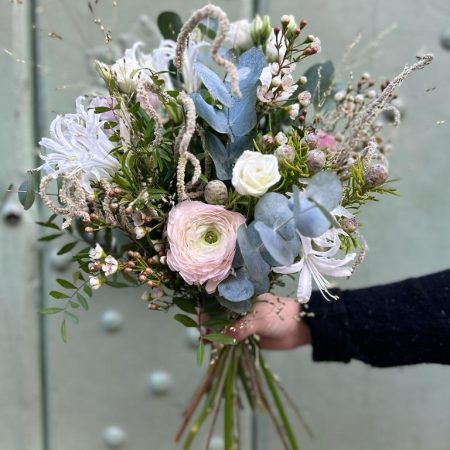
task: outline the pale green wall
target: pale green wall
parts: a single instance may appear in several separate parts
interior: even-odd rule
[[[69,343],[64,346],[59,337],[59,319],[49,318],[44,321],[44,346],[39,344],[38,302],[43,299],[39,285],[38,252],[32,215],[27,213],[16,228],[1,222],[0,373],[0,449],[5,450],[42,450],[41,411],[45,410],[48,427],[47,450],[105,449],[101,433],[110,425],[118,425],[127,432],[126,449],[175,450],[171,438],[189,393],[196,385],[200,375],[182,328],[158,313],[149,313],[136,291],[100,291],[91,303],[91,312],[81,315],[81,325],[71,327]],[[392,77],[420,51],[435,52],[437,61],[425,72],[414,74],[400,92],[406,106],[402,128],[391,132],[396,145],[391,159],[393,176],[402,178],[397,185],[403,198],[384,198],[381,203],[369,206],[362,217],[366,224],[364,232],[371,248],[367,261],[345,286],[360,286],[391,281],[450,267],[450,242],[447,232],[450,219],[448,173],[450,166],[449,132],[450,120],[450,53],[439,45],[440,34],[450,25],[450,8],[447,0],[312,1],[260,0],[260,9],[277,17],[287,12],[309,20],[309,31],[321,37],[324,52],[315,59],[338,59],[359,30],[364,33],[361,50],[393,22],[399,26],[382,42],[377,52],[355,60],[355,74],[364,69],[380,77]],[[304,450],[379,449],[448,450],[450,438],[450,372],[446,367],[430,366],[383,370],[372,369],[356,362],[349,365],[310,363],[310,348],[269,355],[317,435],[313,441],[303,436]],[[1,149],[0,188],[4,190],[10,181],[17,183],[26,168],[33,166],[33,119],[37,116],[40,136],[56,112],[71,111],[75,95],[95,88],[95,79],[88,64],[95,55],[107,57],[113,50],[107,50],[84,0],[41,0],[37,2],[38,102],[33,116],[30,3],[16,4],[0,0],[0,47],[10,50],[26,64],[0,52],[0,65],[2,80],[0,116]],[[97,13],[107,27],[112,24],[113,46],[130,39],[152,40],[141,15],[154,18],[164,9],[176,10],[184,17],[203,1],[156,1],[120,0],[112,14],[111,1],[100,0]],[[172,375],[173,387],[165,397],[153,397],[146,384],[149,373],[163,369]],[[64,260],[46,247],[43,292],[50,290],[55,277],[64,275]],[[251,16],[253,1],[223,0],[217,3],[228,11],[232,19]],[[123,314],[123,327],[115,334],[106,333],[100,324],[103,312],[112,309]],[[43,403],[41,397],[40,359],[44,355],[46,388]],[[265,450],[279,450],[268,435]],[[48,32],[56,32],[64,39],[48,38]],[[133,30],[129,39],[122,34]]]

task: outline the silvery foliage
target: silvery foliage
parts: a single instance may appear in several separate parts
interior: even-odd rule
[[[294,185],[292,199],[278,193],[270,192],[261,197],[255,208],[254,221],[247,225],[243,225],[238,229],[236,254],[233,263],[234,273],[218,285],[219,294],[223,297],[222,301],[227,307],[239,312],[247,311],[251,306],[251,299],[256,295],[268,292],[270,288],[269,276],[272,267],[285,266],[291,265],[300,254],[301,246],[299,235],[312,238],[323,235],[331,225],[337,225],[336,221],[331,213],[339,204],[342,196],[342,186],[336,174],[331,172],[320,172],[311,178],[305,190],[301,192]]]
[[[228,76],[224,81],[211,69],[200,63],[195,64],[196,71],[213,100],[220,102],[221,108],[207,103],[200,93],[192,93],[191,96],[194,102],[198,115],[207,122],[212,129],[221,134],[228,135],[226,145],[218,136],[211,132],[206,133],[208,150],[213,160],[218,178],[222,180],[231,179],[232,167],[234,163],[244,150],[249,148],[251,144],[250,133],[256,125],[256,92],[262,70],[265,64],[265,58],[263,53],[260,49],[253,47],[242,54],[236,64],[238,72],[241,97],[234,96],[230,90],[230,80]]]

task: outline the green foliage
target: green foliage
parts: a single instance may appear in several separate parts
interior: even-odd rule
[[[309,178],[311,175],[308,168],[307,161],[307,157],[309,149],[308,145],[306,143],[295,129],[288,137],[288,144],[293,148],[295,156],[294,161],[290,163],[286,161],[281,164],[279,168],[282,178],[282,182],[277,186],[276,191],[284,193],[293,185],[298,185],[301,178]]]
[[[235,338],[232,337],[226,334],[218,333],[208,333],[210,334],[203,335],[202,338],[211,342],[219,343],[225,345],[234,345],[237,343]]]
[[[167,39],[176,40],[179,33],[183,24],[181,18],[176,12],[167,11],[162,13],[158,16],[157,23],[160,31],[164,38]]]
[[[201,367],[203,363],[205,350],[205,345],[203,341],[200,338],[199,343],[197,348],[196,357],[198,367]]]
[[[37,176],[36,172],[28,171],[27,175],[27,179],[19,186],[18,193],[19,200],[26,211],[33,205],[35,199],[37,186],[38,186],[37,180]]]
[[[398,195],[398,194],[395,188],[391,188],[385,187],[387,183],[379,186],[372,186],[366,183],[364,175],[364,168],[362,160],[358,160],[351,168],[350,175],[346,185],[344,187],[343,198],[341,205],[346,208],[354,210],[355,212],[359,211],[360,207],[369,201],[379,201],[377,195],[389,194],[394,195]]]
[[[186,315],[182,314],[176,314],[173,318],[182,324],[186,327],[197,327],[198,325],[196,321],[190,317]]]

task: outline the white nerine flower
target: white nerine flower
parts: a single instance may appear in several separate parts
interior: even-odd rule
[[[128,94],[132,93],[135,90],[137,81],[140,74],[141,64],[138,60],[138,54],[137,56],[138,48],[143,44],[140,42],[136,42],[131,49],[126,49],[123,57],[116,61],[111,67],[111,71],[114,76],[118,86],[121,91]]]
[[[245,51],[253,46],[253,40],[251,37],[251,24],[248,20],[245,19],[236,21],[230,23],[230,28],[225,40],[231,43],[232,47],[239,51]]]
[[[118,269],[118,262],[113,256],[109,255],[105,258],[104,264],[102,265],[102,269],[106,276],[109,276],[115,273]]]
[[[343,234],[343,230],[331,229],[318,238],[308,238],[300,235],[302,246],[301,260],[289,266],[276,267],[272,269],[275,273],[288,274],[299,273],[299,277],[297,293],[297,298],[300,303],[305,303],[309,301],[312,291],[312,282],[313,280],[324,297],[329,300],[334,299],[338,297],[328,292],[332,285],[323,275],[335,277],[346,277],[350,276],[352,272],[352,268],[347,266],[349,262],[353,261],[356,255],[355,253],[348,254],[342,259],[338,259],[332,258],[339,252],[340,246],[339,234]],[[319,248],[322,250],[315,250]]]
[[[101,279],[100,281],[99,277],[94,276],[90,276],[89,279],[89,284],[92,289],[96,290],[100,288],[102,283],[101,284]]]
[[[260,153],[247,150],[239,157],[233,169],[232,179],[232,183],[238,193],[255,197],[259,197],[266,193],[270,187],[277,183],[281,177],[278,168],[278,161],[275,155],[265,155]]]
[[[97,243],[95,247],[90,249],[89,254],[90,259],[95,261],[96,260],[100,259],[105,254],[103,249],[99,243]]]
[[[110,154],[115,146],[110,140],[103,127],[105,121],[100,119],[100,115],[95,113],[93,108],[84,106],[85,97],[81,96],[76,99],[76,113],[57,116],[52,122],[50,128],[50,138],[42,138],[39,144],[48,150],[45,155],[40,154],[45,163],[39,167],[55,178],[63,173],[71,176],[78,174],[80,178],[80,184],[87,192],[93,192],[89,182],[104,179],[110,179],[112,174],[119,168],[119,161]]]
[[[197,91],[201,86],[201,81],[194,66],[196,62],[200,59],[202,50],[208,50],[210,43],[202,40],[199,41],[195,39],[195,36],[191,36],[187,44],[183,57],[183,67],[182,71],[183,75],[183,87],[185,91],[189,93]],[[168,71],[169,63],[175,58],[176,42],[172,40],[167,39],[162,41],[159,48],[152,52],[154,62],[158,56],[158,63],[160,67],[160,70]],[[166,88],[170,90],[168,86],[172,86],[172,84],[168,85],[166,80]],[[167,68],[163,69],[165,64],[167,64]]]

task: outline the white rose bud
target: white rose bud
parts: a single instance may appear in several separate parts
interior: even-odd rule
[[[238,159],[233,170],[232,183],[238,193],[255,197],[259,197],[266,193],[270,187],[277,183],[281,177],[278,168],[278,161],[275,155],[264,155],[260,153],[246,150]]]
[[[228,195],[227,187],[222,181],[218,180],[214,180],[209,182],[208,182],[205,188],[204,195],[205,201],[209,204],[218,205],[222,205],[226,202]]]
[[[227,35],[227,40],[231,42],[232,46],[239,51],[245,51],[253,46],[253,40],[251,36],[251,23],[247,20],[243,19],[230,23],[230,29]]]

